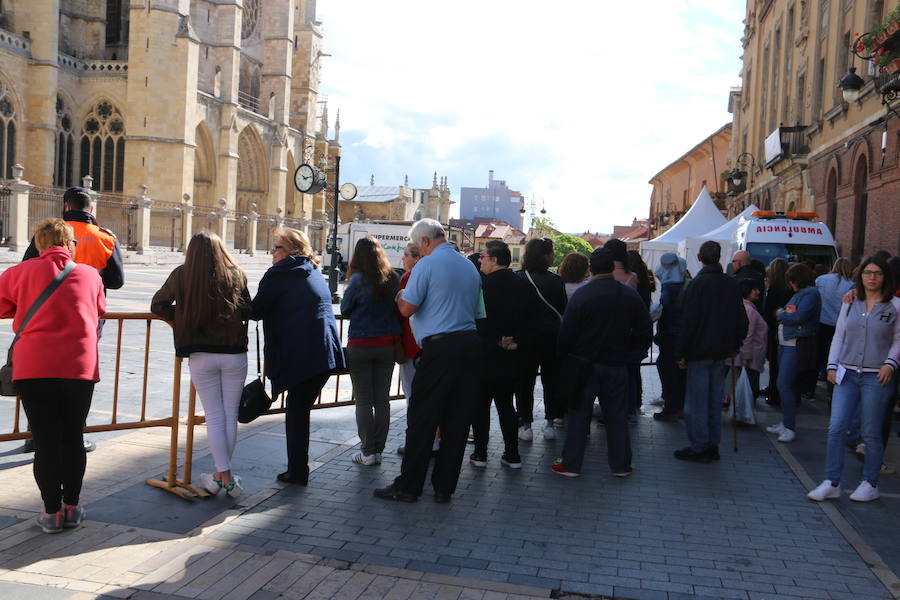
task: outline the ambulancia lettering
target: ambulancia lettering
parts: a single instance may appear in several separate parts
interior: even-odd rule
[[[793,226],[788,226],[756,225],[756,233],[786,232],[784,233],[791,232],[805,233],[819,235],[824,235],[824,231],[820,228]]]

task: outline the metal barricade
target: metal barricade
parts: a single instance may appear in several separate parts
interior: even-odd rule
[[[0,246],[7,246],[9,242],[9,214],[11,191],[7,186],[0,186]]]
[[[36,187],[29,190],[28,207],[28,233],[32,233],[37,223],[45,219],[52,218],[61,218],[63,214],[63,195],[65,190],[58,188]]]
[[[152,486],[167,490],[185,499],[200,495],[200,491],[190,486],[189,479],[179,479],[177,461],[178,451],[179,420],[181,408],[181,384],[182,358],[175,356],[172,374],[173,381],[171,399],[171,409],[166,417],[158,418],[148,418],[148,385],[151,327],[154,321],[170,324],[159,317],[150,313],[106,313],[102,318],[106,322],[105,331],[107,336],[111,335],[110,326],[113,321],[117,322],[115,361],[115,372],[113,376],[112,403],[109,421],[103,424],[87,425],[84,429],[85,433],[96,432],[105,432],[156,427],[168,427],[170,431],[170,447],[165,477],[161,479],[150,479],[145,482]],[[139,417],[123,421],[119,419],[121,373],[122,369],[122,344],[123,328],[126,321],[144,321],[145,325],[140,411]],[[31,432],[23,429],[20,423],[22,416],[21,401],[16,397],[14,405],[14,413],[12,429],[9,433],[0,433],[0,442],[31,439]],[[98,404],[95,398],[90,416],[95,416],[102,411],[95,410]]]

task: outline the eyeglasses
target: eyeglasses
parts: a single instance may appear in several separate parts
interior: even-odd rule
[[[283,249],[284,247],[280,245],[274,245],[271,250],[273,252],[280,249]]]
[[[77,246],[78,244],[77,240],[73,239],[69,241],[73,246]]]
[[[884,275],[885,274],[881,271],[869,270],[865,270],[861,272],[862,276],[873,277],[883,277]]]

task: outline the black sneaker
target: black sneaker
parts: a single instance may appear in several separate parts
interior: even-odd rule
[[[479,468],[487,468],[487,459],[485,455],[480,455],[474,452],[470,457],[469,461],[472,466]]]
[[[512,469],[522,469],[522,464],[520,456],[518,455],[503,454],[501,457],[501,464],[508,467]]]
[[[705,464],[710,462],[711,460],[707,450],[700,452],[695,451],[689,446],[684,448],[674,451],[674,457],[677,459],[695,462],[703,463]]]
[[[672,412],[664,410],[653,415],[654,420],[658,421],[669,422],[676,422],[679,420],[678,413],[673,411]]]

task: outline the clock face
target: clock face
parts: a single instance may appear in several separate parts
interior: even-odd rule
[[[342,184],[339,191],[341,198],[347,201],[351,200],[356,197],[357,193],[357,189],[355,185],[350,182]]]
[[[315,175],[316,175],[314,168],[308,164],[302,164],[295,170],[294,181],[297,190],[304,193],[309,192],[315,183],[316,179]]]

